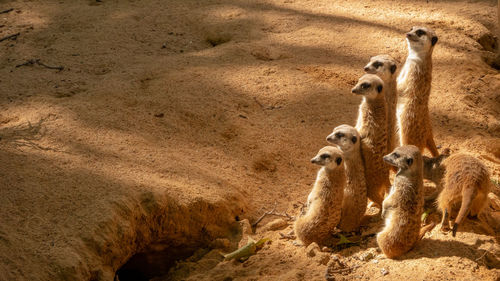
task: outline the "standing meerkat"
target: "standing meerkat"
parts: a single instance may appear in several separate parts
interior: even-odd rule
[[[396,133],[397,122],[396,117],[396,111],[398,99],[397,84],[396,79],[397,61],[388,55],[378,55],[371,58],[368,64],[364,68],[365,73],[375,74],[381,78],[384,82],[385,88],[385,98],[387,105],[387,152],[392,151],[395,147],[399,146],[399,139]]]
[[[486,204],[488,195],[491,187],[490,176],[486,166],[478,159],[470,155],[462,153],[458,153],[450,156],[441,161],[438,161],[441,156],[433,161],[429,161],[424,166],[426,171],[424,175],[438,186],[442,186],[442,190],[439,194],[436,202],[442,214],[441,229],[444,231],[449,231],[449,216],[456,215],[456,212],[452,213],[456,206],[461,205],[452,227],[452,235],[455,237],[457,229],[467,215],[476,216],[480,213]],[[427,165],[432,167],[425,167]]]
[[[385,100],[384,83],[382,79],[373,74],[365,74],[359,80],[356,86],[352,89],[352,93],[364,96],[359,108],[357,129],[361,138],[361,150],[364,163],[365,173],[365,178],[368,198],[379,206],[381,206],[385,194],[390,186],[389,175],[389,168],[384,162],[382,158],[387,152],[387,108]]]
[[[299,216],[294,225],[295,234],[306,246],[313,242],[323,245],[332,237],[334,231],[340,220],[341,214],[341,208],[343,193],[346,183],[346,179],[342,152],[337,148],[330,146],[326,146],[320,150],[316,156],[310,162],[322,166],[319,171],[313,188],[308,197],[307,204],[307,211],[303,216]]]
[[[414,27],[406,35],[406,39],[408,46],[409,54],[403,67],[397,79],[397,89],[399,94],[399,98],[397,112],[399,135],[401,145],[411,144],[417,146],[422,152],[425,147],[431,152],[432,156],[436,156],[439,154],[433,138],[432,127],[429,115],[428,102],[431,89],[432,73],[432,55],[434,47],[438,39],[433,30],[423,27]]]
[[[418,148],[412,145],[406,145],[395,149],[391,154],[384,156],[384,161],[398,168],[394,183],[389,194],[383,202],[382,209],[382,216],[385,220],[385,224],[384,228],[377,236],[377,241],[379,246],[385,255],[389,258],[394,258],[402,255],[412,249],[428,230],[435,226],[432,224],[421,229],[421,215],[423,211],[423,169],[422,156]]]
[[[328,142],[336,145],[343,152],[344,158],[344,163],[347,182],[344,192],[342,204],[341,219],[338,228],[346,232],[350,232],[359,228],[361,219],[364,215],[366,211],[367,201],[367,194],[363,161],[361,156],[360,137],[358,132],[354,127],[347,125],[341,125],[333,129],[335,130],[326,138]]]

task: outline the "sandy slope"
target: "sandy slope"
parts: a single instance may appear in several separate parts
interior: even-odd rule
[[[407,54],[403,34],[413,25],[424,24],[435,29],[440,39],[434,55],[434,79],[430,105],[436,142],[455,151],[468,151],[484,160],[496,181],[500,176],[500,73],[483,62],[482,57],[490,54],[476,40],[495,32],[495,1],[315,1],[297,0],[275,1],[159,1],[90,1],[2,1],[0,11],[13,7],[14,11],[0,15],[0,37],[21,32],[17,39],[0,42],[0,209],[0,280],[111,280],[116,270],[134,254],[147,248],[151,242],[168,240],[171,245],[184,244],[195,247],[219,236],[229,236],[235,217],[253,219],[276,202],[279,210],[292,210],[295,202],[304,201],[314,179],[315,169],[308,161],[325,143],[324,138],[335,125],[354,122],[360,100],[349,92],[370,56],[387,52],[402,62]],[[443,271],[465,258],[463,274],[474,277],[473,267],[492,280],[498,272],[475,260],[497,234],[478,231],[483,235],[465,233],[454,240],[436,234],[426,240],[445,239],[447,248],[470,251],[470,256],[433,254],[425,247],[408,257],[416,265],[411,270],[423,278],[440,279]],[[282,251],[294,258],[284,262],[285,269],[275,268],[278,276],[297,262],[310,262],[295,245]],[[63,71],[48,69],[40,65],[15,66],[35,58],[50,66],[65,66]],[[389,267],[406,264],[410,261],[381,261]],[[296,279],[308,279],[316,273],[306,271]],[[266,259],[265,250],[249,260]],[[233,272],[233,265],[220,265],[221,269]]]

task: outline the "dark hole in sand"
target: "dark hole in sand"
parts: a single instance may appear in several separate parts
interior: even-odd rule
[[[137,253],[128,260],[121,268],[117,270],[116,275],[120,281],[146,281],[158,276],[166,275],[169,271],[176,263],[176,261],[185,259],[191,256],[199,248],[194,246],[181,246],[169,247],[167,246],[158,251],[150,250],[146,252]]]

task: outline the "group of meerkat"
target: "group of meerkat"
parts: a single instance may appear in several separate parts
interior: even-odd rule
[[[409,54],[401,70],[397,75],[397,62],[389,55],[373,56],[364,68],[365,73],[351,91],[362,98],[355,127],[346,124],[336,127],[326,140],[335,146],[327,146],[321,149],[311,162],[322,166],[318,173],[314,186],[307,199],[306,211],[297,218],[294,227],[297,238],[307,245],[313,242],[326,246],[336,231],[349,232],[358,230],[367,208],[367,198],[380,208],[385,224],[377,236],[378,245],[387,257],[395,258],[409,251],[435,224],[420,227],[424,201],[423,178],[436,182],[437,191],[429,200],[437,198],[436,203],[442,214],[442,230],[449,230],[449,218],[458,213],[451,229],[454,237],[458,226],[467,215],[478,215],[485,205],[490,187],[489,174],[484,164],[474,157],[463,153],[449,155],[449,150],[440,155],[434,142],[428,106],[432,77],[432,53],[438,39],[434,31],[425,27],[413,27],[406,35]],[[391,167],[396,173],[392,187],[389,177]],[[422,156],[423,149],[428,149],[432,157]]]

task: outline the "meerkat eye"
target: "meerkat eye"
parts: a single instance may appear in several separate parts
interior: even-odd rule
[[[379,67],[383,66],[383,63],[379,62],[380,61],[376,61],[373,65],[375,68],[379,68]]]
[[[323,154],[322,155],[321,153],[320,158],[324,160],[325,159],[331,158],[329,157],[331,156],[325,153]]]
[[[416,32],[416,34],[419,38],[420,37],[426,34],[426,32],[420,29],[419,28]]]
[[[399,158],[400,156],[398,153],[394,152],[393,155],[395,158]]]
[[[411,166],[413,162],[413,158],[408,158],[407,160],[406,158],[407,165],[410,166]]]
[[[357,137],[355,136],[353,136],[352,139],[353,144],[355,144],[357,141]]]
[[[370,84],[368,83],[362,83],[361,86],[362,89],[366,89],[370,87]]]
[[[344,134],[339,132],[340,133],[336,133],[335,135],[337,138],[341,138],[344,137]]]
[[[342,161],[342,158],[338,157],[337,159],[336,157],[336,161],[337,165],[340,165]]]

